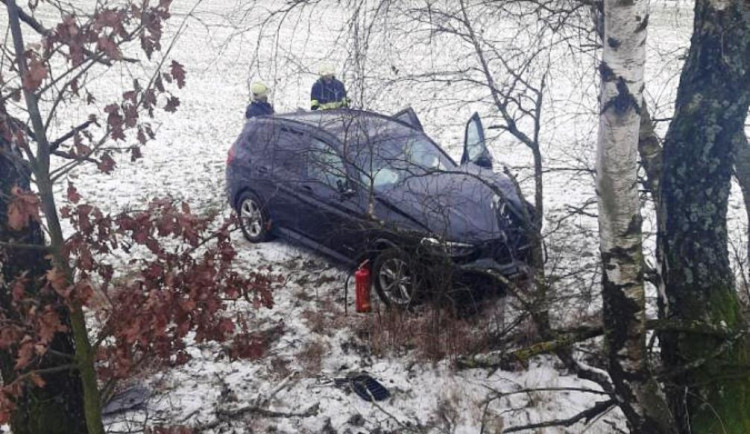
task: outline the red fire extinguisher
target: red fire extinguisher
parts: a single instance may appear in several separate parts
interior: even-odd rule
[[[371,311],[370,294],[370,272],[368,264],[369,260],[365,260],[359,267],[355,273],[355,289],[356,287],[355,298],[356,312],[364,313]]]

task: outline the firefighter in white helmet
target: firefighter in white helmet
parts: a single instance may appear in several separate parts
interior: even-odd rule
[[[349,102],[344,84],[335,78],[335,71],[333,66],[327,63],[320,64],[318,72],[320,77],[314,84],[311,91],[311,110],[317,110],[334,109],[348,106]]]
[[[268,101],[268,95],[269,89],[263,82],[257,81],[251,84],[252,102],[247,106],[245,116],[248,119],[252,117],[269,115],[274,113],[274,110],[272,106]]]

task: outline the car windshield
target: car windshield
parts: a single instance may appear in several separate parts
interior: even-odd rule
[[[371,186],[376,190],[385,189],[411,176],[418,176],[455,167],[455,163],[422,133],[406,128],[398,128],[397,131],[389,131],[370,137],[365,137],[363,133],[356,141],[356,145],[350,150],[350,155],[356,166],[360,171],[361,180],[366,186]]]

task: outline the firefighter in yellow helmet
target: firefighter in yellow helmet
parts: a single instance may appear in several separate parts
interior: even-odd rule
[[[311,91],[311,110],[317,110],[334,109],[348,106],[349,102],[344,84],[335,78],[335,71],[333,66],[327,63],[322,63],[319,68],[319,78],[314,84]]]
[[[272,106],[268,101],[268,96],[269,88],[263,83],[258,81],[251,84],[252,102],[247,106],[245,116],[248,119],[258,116],[263,116],[273,114],[274,110]]]

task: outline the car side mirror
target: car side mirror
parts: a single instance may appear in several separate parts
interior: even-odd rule
[[[336,182],[337,188],[341,196],[342,200],[349,198],[355,195],[355,190],[349,186],[349,180],[343,181],[345,180],[338,179]]]
[[[493,165],[492,159],[488,156],[483,156],[478,157],[474,162],[474,164],[483,168],[490,169],[492,169]]]

